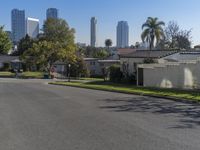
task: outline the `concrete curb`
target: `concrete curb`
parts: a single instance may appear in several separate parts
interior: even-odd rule
[[[55,84],[57,83],[47,83],[51,85],[64,86],[79,88],[88,89],[102,91],[113,92],[117,93],[130,94],[142,96],[146,96],[150,97],[159,98],[167,99],[179,102],[191,104],[200,104],[200,101],[197,101],[189,99],[179,98],[168,96],[163,96],[148,94],[139,93],[135,92],[129,92],[121,91],[117,91],[105,89],[97,89],[90,87],[92,88],[88,87],[85,87],[73,85]]]

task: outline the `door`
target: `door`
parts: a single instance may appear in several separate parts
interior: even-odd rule
[[[143,80],[143,68],[138,68],[138,84],[139,86],[143,86],[144,85]]]

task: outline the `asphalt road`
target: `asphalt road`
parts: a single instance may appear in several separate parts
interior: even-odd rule
[[[46,84],[44,80],[28,80],[0,79],[0,150],[200,150],[200,106],[194,104],[190,104],[175,102],[170,100],[130,95],[91,90],[68,87],[55,86]]]

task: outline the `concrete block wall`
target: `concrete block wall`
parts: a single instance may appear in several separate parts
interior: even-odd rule
[[[200,61],[196,61],[198,62],[179,63],[173,64],[167,64],[167,63],[163,66],[158,67],[158,66],[154,65],[150,65],[138,66],[143,68],[143,78],[144,86],[153,87],[172,88],[184,88],[189,89],[200,88]]]

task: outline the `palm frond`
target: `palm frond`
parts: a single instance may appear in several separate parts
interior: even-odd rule
[[[166,25],[165,24],[163,21],[159,21],[158,18],[148,17],[146,21],[142,26],[143,31],[144,30],[141,35],[141,38],[143,42],[146,41],[150,44],[150,48],[151,48],[155,45],[154,44],[155,39],[157,43],[164,37],[164,32],[162,26]]]
[[[146,28],[150,28],[150,24],[147,22],[142,25],[142,29]]]
[[[147,39],[150,34],[150,29],[145,29],[141,35],[141,36],[143,42],[147,40],[144,39]]]
[[[165,26],[165,23],[162,21],[160,21],[156,23],[158,24],[156,25],[161,26]]]

